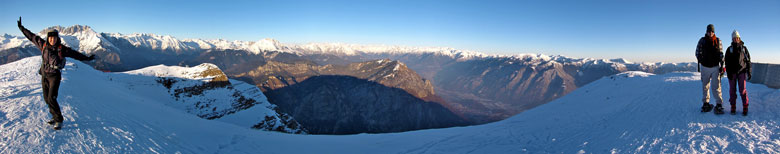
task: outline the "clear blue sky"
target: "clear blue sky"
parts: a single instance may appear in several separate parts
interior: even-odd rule
[[[1,0],[0,19],[8,24],[0,24],[0,33],[22,35],[14,25],[18,16],[23,16],[24,25],[34,31],[53,25],[67,26],[76,24],[89,25],[99,32],[133,33],[137,32],[170,35],[180,38],[193,38],[255,41],[265,38],[273,38],[285,43],[334,42],[415,46],[442,46],[498,54],[538,53],[576,57],[611,58],[621,57],[638,62],[668,62],[695,61],[693,54],[696,43],[706,30],[706,24],[715,24],[716,34],[724,41],[724,48],[729,45],[731,31],[738,28],[755,61],[780,63],[780,1],[773,0],[741,1],[734,0],[720,1],[650,1],[628,0],[602,1],[534,1],[456,1],[401,0],[397,1],[342,1],[334,0],[294,1],[134,1],[59,1],[37,0],[12,1]]]

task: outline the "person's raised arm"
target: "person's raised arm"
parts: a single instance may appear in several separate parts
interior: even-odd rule
[[[95,57],[94,55],[88,56],[85,55],[68,47],[63,46],[63,48],[62,46],[64,53],[63,51],[65,57],[70,57],[80,61],[90,61],[94,59],[95,59]]]
[[[18,27],[22,32],[26,38],[39,48],[42,48],[46,41],[37,35],[33,33],[24,27],[21,22],[21,16],[17,22],[18,23]]]

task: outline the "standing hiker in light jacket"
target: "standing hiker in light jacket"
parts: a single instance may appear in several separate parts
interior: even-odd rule
[[[711,111],[713,107],[709,102],[710,98],[710,89],[715,99],[717,104],[715,107],[715,114],[723,114],[722,99],[720,77],[725,70],[723,66],[724,61],[723,60],[724,56],[722,50],[722,45],[719,38],[714,34],[714,25],[708,24],[705,36],[699,40],[696,50],[696,56],[698,61],[702,67],[701,70],[701,79],[703,87],[703,100],[702,112],[707,112]]]
[[[26,38],[30,40],[41,52],[42,56],[42,63],[38,73],[43,77],[41,81],[43,97],[49,108],[49,111],[53,118],[47,123],[52,125],[54,130],[59,130],[63,121],[64,120],[57,100],[58,90],[61,79],[61,70],[64,66],[66,60],[65,57],[70,57],[82,61],[90,61],[96,58],[94,55],[88,57],[66,46],[62,45],[57,30],[51,30],[47,32],[47,39],[45,40],[23,27],[21,21],[21,16],[18,21],[18,27],[22,32]]]
[[[730,114],[736,114],[736,110],[737,88],[739,88],[739,93],[741,97],[742,101],[743,110],[742,115],[745,116],[748,114],[748,97],[746,87],[746,81],[751,79],[752,75],[750,55],[746,46],[744,46],[744,42],[742,41],[738,31],[734,30],[732,34],[732,41],[731,46],[728,47],[725,54],[725,62],[727,75],[729,82],[730,87],[729,92],[730,99],[729,100],[731,107]]]

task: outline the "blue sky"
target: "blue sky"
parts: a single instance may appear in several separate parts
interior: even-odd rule
[[[76,24],[89,25],[99,32],[140,33],[151,33],[174,36],[178,38],[193,38],[255,41],[265,38],[273,38],[285,43],[331,42],[417,46],[442,46],[494,54],[538,53],[576,57],[609,58],[625,58],[631,61],[644,62],[670,62],[695,61],[693,54],[696,43],[706,30],[706,24],[715,24],[716,34],[724,41],[724,48],[729,46],[731,30],[739,30],[755,61],[762,62],[780,63],[780,1],[769,0],[745,1],[636,1],[632,0],[614,1],[561,1],[557,0],[541,1],[432,1],[424,0],[372,1],[201,1],[45,1],[13,1],[1,0],[0,18],[8,24],[0,24],[0,33],[22,35],[14,25],[18,16],[23,16],[24,25],[34,31],[55,25],[67,26]]]

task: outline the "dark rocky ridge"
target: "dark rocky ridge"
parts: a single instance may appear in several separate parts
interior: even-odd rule
[[[239,78],[251,78],[253,82],[265,91],[272,90],[292,85],[305,80],[310,77],[322,75],[338,75],[351,76],[371,81],[377,82],[385,86],[399,88],[419,98],[435,97],[435,94],[432,83],[428,80],[422,78],[404,64],[398,61],[393,61],[386,59],[381,60],[353,63],[346,65],[315,65],[307,63],[297,63],[291,64],[273,61],[269,61],[253,70],[243,73],[234,75]]]
[[[327,75],[309,77],[295,84],[271,90],[266,93],[270,102],[276,103],[282,111],[292,115],[313,134],[343,134],[396,132],[423,129],[449,127],[466,125],[467,123],[452,112],[438,103],[425,101],[408,93],[403,89],[388,87],[376,82],[349,76]]]

